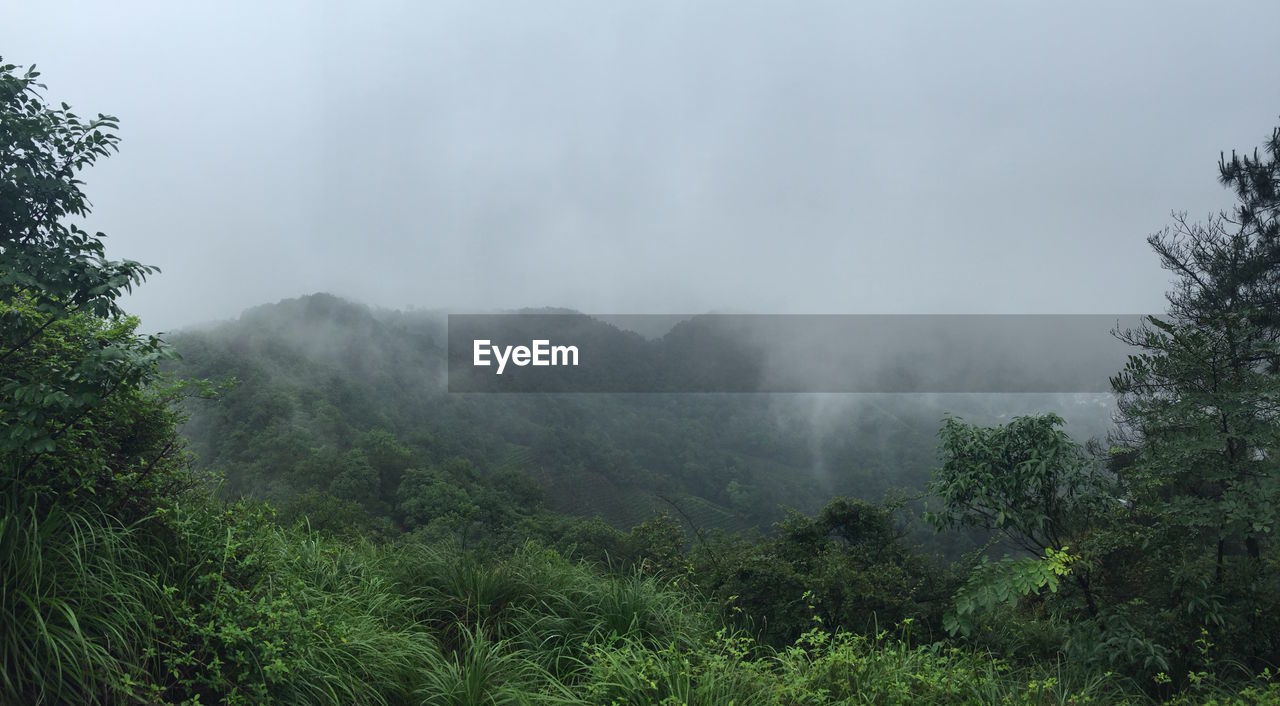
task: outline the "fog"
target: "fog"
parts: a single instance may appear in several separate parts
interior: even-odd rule
[[[1251,29],[1280,23],[1280,5],[1269,3],[880,4],[848,3],[295,3],[7,4],[0,36],[6,62],[40,65],[50,98],[122,118],[122,151],[85,175],[95,212],[88,225],[107,234],[108,254],[159,266],[163,270],[124,303],[153,331],[235,316],[247,306],[322,290],[378,306],[481,309],[557,306],[595,313],[1086,313],[1160,311],[1168,279],[1143,241],[1179,209],[1197,219],[1231,203],[1216,181],[1218,152],[1257,146],[1276,123],[1273,80],[1280,44],[1248,40]]]

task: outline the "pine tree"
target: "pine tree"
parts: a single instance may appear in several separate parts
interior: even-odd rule
[[[1256,616],[1274,612],[1277,548],[1273,537],[1280,527],[1280,317],[1277,183],[1280,129],[1266,146],[1270,158],[1233,156],[1220,162],[1221,181],[1235,189],[1239,200],[1234,210],[1195,224],[1180,214],[1172,226],[1148,239],[1164,267],[1176,276],[1166,317],[1149,317],[1143,328],[1116,332],[1121,339],[1139,349],[1111,382],[1119,400],[1122,464],[1116,468],[1128,509],[1120,532],[1141,552],[1127,556],[1144,564],[1143,576],[1156,581],[1143,600],[1165,611],[1154,625],[1166,625],[1165,637],[1177,641],[1170,620],[1183,626],[1182,638],[1190,641],[1201,627],[1234,628],[1257,635]],[[1245,649],[1249,656],[1274,655],[1280,645],[1264,642]]]

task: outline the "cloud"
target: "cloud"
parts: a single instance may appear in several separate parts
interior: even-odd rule
[[[54,99],[122,117],[123,151],[87,175],[95,228],[109,233],[108,252],[164,269],[127,302],[151,330],[233,316],[245,307],[313,291],[331,291],[379,306],[476,307],[564,306],[597,313],[682,313],[722,309],[767,313],[1093,313],[1159,310],[1167,280],[1143,241],[1178,209],[1196,216],[1230,204],[1214,179],[1218,151],[1256,146],[1276,121],[1267,68],[1280,64],[1280,45],[1240,41],[1240,29],[1280,21],[1280,7],[1174,7],[1153,3],[1014,6],[706,3],[376,3],[349,5],[294,2],[181,8],[158,3],[11,7],[1,34],[9,61],[40,64]]]

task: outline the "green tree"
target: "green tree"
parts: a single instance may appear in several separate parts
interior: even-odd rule
[[[370,463],[364,451],[360,449],[354,449],[343,455],[341,465],[330,484],[329,492],[336,497],[356,502],[368,508],[377,502],[380,483],[378,472]]]
[[[437,524],[457,529],[465,529],[480,511],[465,489],[438,470],[417,468],[406,470],[397,492],[397,515],[406,528],[411,529]]]
[[[157,338],[136,335],[137,320],[124,315],[115,300],[153,269],[131,262],[105,259],[101,233],[91,235],[71,221],[89,213],[76,173],[115,148],[115,119],[103,115],[85,123],[66,106],[50,107],[41,95],[36,72],[3,63],[0,72],[0,703],[84,703],[141,701],[136,687],[147,662],[146,647],[158,643],[156,629],[166,618],[153,610],[163,594],[155,576],[158,565],[139,548],[157,536],[140,528],[187,479],[168,395],[157,388],[157,363],[165,351]]]
[[[1007,424],[986,429],[948,417],[940,432],[943,463],[930,482],[930,491],[941,500],[941,509],[927,515],[937,528],[977,527],[1002,533],[1012,543],[1040,559],[1075,543],[1118,503],[1105,472],[1060,427],[1064,421],[1055,414],[1016,418]],[[1071,572],[1090,615],[1098,615],[1098,605],[1089,570],[1082,566]]]
[[[106,260],[101,233],[91,235],[70,220],[88,215],[89,205],[76,174],[116,148],[116,119],[103,115],[85,122],[64,104],[56,108],[45,103],[34,67],[20,74],[15,64],[0,64],[0,393],[0,472],[6,485],[29,482],[41,457],[54,452],[59,440],[76,433],[93,434],[92,412],[120,391],[137,390],[154,374],[156,362],[164,353],[158,338],[136,336],[115,300],[155,270],[131,261]],[[60,324],[78,315],[77,323]]]
[[[1280,280],[1277,276],[1277,270],[1280,266],[1280,126],[1265,144],[1265,158],[1255,149],[1252,156],[1233,153],[1230,159],[1223,156],[1219,164],[1220,181],[1236,193],[1238,203],[1226,219],[1247,235],[1247,242],[1255,248],[1252,257],[1242,274],[1246,292],[1253,300],[1255,311],[1263,316],[1259,322],[1271,327],[1280,326]]]
[[[927,630],[941,625],[941,602],[950,596],[948,579],[933,562],[905,544],[895,521],[896,504],[878,505],[855,499],[834,498],[815,517],[793,512],[775,526],[777,536],[760,541],[715,537],[694,546],[695,581],[704,589],[723,598],[732,614],[763,641],[775,645],[787,645],[818,624],[825,630],[841,629],[871,634],[910,618]]]
[[[1116,332],[1120,338],[1139,350],[1112,381],[1121,412],[1116,469],[1131,507],[1121,531],[1142,541],[1144,552],[1125,554],[1125,560],[1147,580],[1144,599],[1162,611],[1150,629],[1175,647],[1187,647],[1207,628],[1243,658],[1274,661],[1280,655],[1279,624],[1264,630],[1258,619],[1276,613],[1280,582],[1275,563],[1280,556],[1273,538],[1280,520],[1280,317],[1280,245],[1277,241],[1277,158],[1280,154],[1280,129],[1266,146],[1270,158],[1233,156],[1219,163],[1221,180],[1236,191],[1238,202],[1233,210],[1196,223],[1178,215],[1171,227],[1148,238],[1162,265],[1177,277],[1166,317],[1152,317],[1139,329]]]
[[[140,343],[134,332],[138,319],[129,316],[107,320],[78,312],[58,319],[0,364],[0,426],[6,434],[0,452],[3,471],[2,492],[15,496],[40,498],[43,505],[58,499],[90,499],[105,511],[137,517],[147,513],[157,498],[170,495],[186,483],[184,444],[177,430],[179,417],[172,404],[182,387],[158,384],[155,365],[161,351],[150,341]],[[0,315],[29,316],[35,310],[29,298],[0,302]]]

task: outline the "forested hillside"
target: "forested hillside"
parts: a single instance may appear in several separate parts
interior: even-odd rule
[[[556,513],[600,518],[623,530],[665,512],[680,521],[691,534],[767,528],[790,508],[813,513],[835,495],[879,501],[889,494],[919,497],[938,458],[937,426],[948,413],[983,422],[1054,409],[1074,420],[1069,429],[1082,441],[1104,434],[1112,409],[1109,395],[750,394],[610,393],[582,394],[447,394],[443,314],[379,311],[322,293],[254,308],[234,321],[168,336],[180,358],[167,367],[177,377],[209,380],[216,387],[212,398],[190,401],[184,433],[192,441],[197,467],[222,473],[227,497],[245,495],[300,509],[308,503],[355,500],[370,513],[400,528],[431,524],[410,489],[418,479],[452,468],[451,483],[467,487],[465,504],[513,503],[526,508],[541,503]],[[656,358],[697,355],[684,345],[696,318],[652,342],[585,316],[581,337],[616,350],[661,348]],[[930,532],[918,535],[927,543],[942,540]]]

